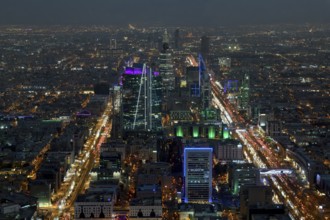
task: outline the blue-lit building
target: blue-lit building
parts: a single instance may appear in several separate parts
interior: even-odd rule
[[[186,77],[187,85],[189,89],[189,94],[190,98],[199,97],[200,97],[200,83],[199,68],[194,66],[190,66],[186,68]]]
[[[184,150],[184,203],[208,203],[212,202],[212,156],[213,148],[196,148],[186,147]]]
[[[186,80],[187,86],[189,90],[189,97],[192,102],[194,102],[198,103],[198,105],[199,109],[204,110],[210,108],[211,104],[211,91],[209,74],[206,67],[204,60],[201,54],[199,54],[198,59],[198,66],[188,66],[186,69]]]

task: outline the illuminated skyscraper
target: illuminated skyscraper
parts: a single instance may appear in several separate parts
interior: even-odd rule
[[[149,125],[150,123],[149,129],[154,131],[158,131],[162,130],[162,82],[162,78],[159,73],[160,72],[152,72],[150,68],[149,75],[149,87],[150,95],[148,96],[148,100],[151,106],[152,107],[148,109],[152,111],[148,113],[149,115]]]
[[[249,86],[250,80],[248,75],[246,74],[245,74],[243,79],[242,84],[240,88],[239,103],[239,109],[245,111],[248,109],[249,103],[249,94],[250,94],[249,90]]]
[[[146,125],[146,120],[144,113],[144,105],[143,107],[144,102],[141,100],[144,100],[144,95],[145,75],[142,74],[143,69],[141,65],[135,65],[132,67],[127,67],[123,75],[123,95],[122,102],[123,124],[123,129],[126,130],[144,129]]]
[[[211,88],[209,75],[207,71],[205,63],[201,54],[199,56],[199,73],[200,81],[201,99],[201,109],[207,109],[210,107],[211,95]]]
[[[210,41],[209,37],[205,36],[202,36],[201,41],[201,46],[200,50],[203,57],[207,60],[209,55],[210,49]]]
[[[188,147],[184,149],[184,199],[185,203],[208,203],[212,202],[212,156],[213,148],[190,148]]]
[[[114,114],[119,114],[121,110],[122,98],[122,88],[118,85],[114,85],[114,86],[110,88],[110,96],[112,100],[113,109],[112,109]]]
[[[206,109],[210,107],[210,98],[211,94],[210,89],[210,82],[209,75],[207,72],[206,66],[203,58],[201,54],[199,54],[198,61],[198,66],[193,66],[187,67],[186,72],[187,85],[189,89],[190,93],[190,97],[193,99],[197,97],[198,99],[200,109],[202,110]],[[196,100],[193,101],[196,102]]]
[[[151,68],[147,68],[145,64],[134,64],[133,67],[127,67],[123,75],[123,96],[122,100],[123,124],[123,130],[155,130],[157,131],[161,129],[161,89],[161,79],[158,72],[153,72]]]
[[[117,43],[116,39],[112,39],[114,38],[110,39],[110,49],[117,49]]]
[[[173,68],[172,55],[168,49],[169,49],[169,37],[166,29],[163,36],[163,47],[159,57],[159,71],[162,78],[163,84],[163,94],[166,98],[167,97],[169,92],[170,91],[174,90],[175,86],[175,77]]]
[[[181,48],[181,44],[180,33],[179,29],[176,29],[174,33],[174,47],[177,51],[178,50]]]
[[[189,96],[192,97],[200,97],[200,87],[199,82],[200,84],[199,68],[197,67],[190,66],[186,68],[186,75],[187,85],[189,89]]]

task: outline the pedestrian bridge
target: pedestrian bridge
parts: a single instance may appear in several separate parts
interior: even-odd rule
[[[290,175],[294,172],[290,169],[260,169],[260,175],[268,176],[277,175],[281,175],[283,174]]]

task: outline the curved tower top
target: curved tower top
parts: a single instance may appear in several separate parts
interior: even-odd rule
[[[168,29],[165,29],[162,39],[163,46],[162,44],[163,48],[163,49],[165,52],[168,48],[169,50],[169,36],[167,30]]]

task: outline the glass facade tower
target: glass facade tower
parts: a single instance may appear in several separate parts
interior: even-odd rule
[[[184,149],[184,199],[185,203],[208,203],[212,202],[212,156],[213,148],[192,148],[188,147]]]

